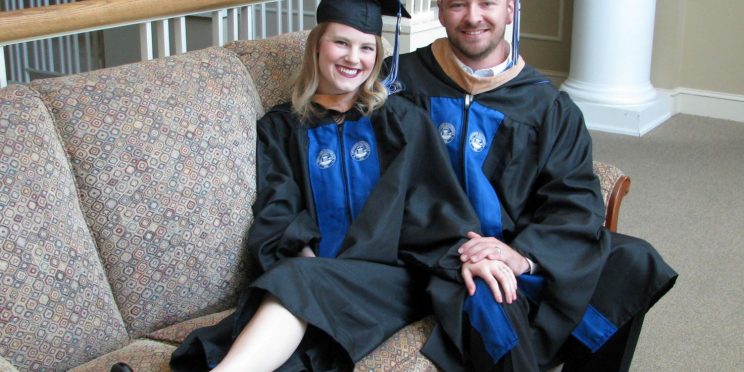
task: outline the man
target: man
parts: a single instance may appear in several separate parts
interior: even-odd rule
[[[481,220],[483,236],[470,232],[470,241],[461,247],[464,280],[472,297],[506,290],[511,285],[500,278],[472,281],[468,268],[483,259],[504,262],[518,278],[519,288],[516,299],[506,295],[493,301],[507,322],[481,326],[483,313],[469,310],[480,300],[466,301],[465,314],[479,334],[448,335],[459,347],[461,361],[468,368],[480,369],[492,364],[498,370],[532,371],[549,369],[564,362],[563,371],[597,371],[628,370],[645,312],[672,287],[677,275],[648,243],[636,238],[608,232],[603,226],[604,208],[598,181],[593,173],[591,140],[580,111],[565,93],[557,91],[544,76],[525,63],[518,53],[518,24],[511,44],[504,39],[506,26],[519,21],[514,0],[438,0],[439,18],[448,36],[399,59],[400,93],[428,111],[447,146],[453,167]],[[422,351],[438,363],[446,359],[433,355],[447,348],[428,343]],[[445,371],[458,366],[439,365]],[[452,332],[445,326],[435,332]],[[485,357],[476,352],[479,348],[487,352]]]

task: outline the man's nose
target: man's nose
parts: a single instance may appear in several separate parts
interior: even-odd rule
[[[465,21],[470,24],[478,24],[482,19],[481,9],[479,9],[477,2],[473,2],[468,4],[466,8],[466,12],[464,16]]]

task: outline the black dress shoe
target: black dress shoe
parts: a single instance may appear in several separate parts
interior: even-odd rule
[[[125,363],[121,362],[115,364],[111,367],[110,372],[133,372],[133,370],[130,366]]]

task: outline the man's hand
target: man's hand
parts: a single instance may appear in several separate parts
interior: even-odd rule
[[[309,246],[305,246],[301,251],[300,253],[299,251],[298,257],[310,257],[308,258],[316,257],[315,253],[313,251]]]
[[[466,262],[462,264],[461,273],[468,291],[471,296],[475,294],[476,286],[474,282],[474,277],[481,277],[490,288],[495,300],[499,303],[505,302],[510,304],[517,299],[517,283],[516,278],[513,272],[504,262],[497,260],[484,259],[477,262]]]
[[[514,275],[520,275],[529,271],[530,266],[525,257],[509,246],[496,238],[492,237],[484,237],[472,231],[466,235],[470,240],[463,244],[458,250],[460,254],[460,260],[464,263],[468,262],[475,263],[479,262],[484,259],[495,260],[505,263],[511,270]]]

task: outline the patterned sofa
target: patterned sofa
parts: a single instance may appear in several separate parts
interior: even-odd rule
[[[107,371],[114,362],[125,361],[139,371],[165,371],[170,354],[191,329],[216,322],[231,311],[247,264],[241,243],[252,220],[251,205],[255,197],[255,120],[270,106],[288,98],[287,76],[299,63],[306,32],[298,32],[260,41],[243,41],[166,58],[65,77],[35,81],[28,85],[11,85],[0,92],[0,371],[44,371],[48,370]],[[358,364],[358,370],[414,371],[436,369],[418,351],[434,323],[427,318],[406,327]],[[597,164],[608,200],[616,183],[627,185],[627,180],[612,166]]]

